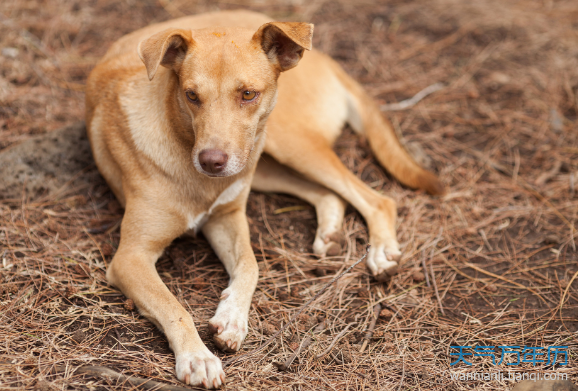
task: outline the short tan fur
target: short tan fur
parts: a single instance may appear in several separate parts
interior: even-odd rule
[[[230,275],[230,285],[222,292],[221,301],[210,324],[217,347],[227,351],[238,351],[247,333],[249,309],[259,270],[250,244],[245,208],[249,190],[291,193],[315,205],[319,222],[313,250],[321,256],[339,253],[344,240],[340,230],[347,201],[367,219],[372,247],[366,264],[377,279],[386,279],[395,272],[400,254],[395,233],[396,206],[393,200],[370,189],[342,164],[331,148],[347,122],[358,132],[365,134],[379,161],[402,183],[437,195],[444,190],[437,178],[417,165],[400,145],[391,127],[362,88],[330,58],[311,49],[312,24],[275,22],[264,15],[240,10],[197,15],[149,26],[123,37],[113,45],[89,76],[86,95],[88,133],[98,168],[125,209],[119,248],[107,270],[108,281],[134,300],[139,310],[164,332],[176,357],[176,376],[183,382],[218,389],[225,379],[220,360],[205,347],[195,328],[193,319],[162,282],[155,269],[155,262],[172,240],[183,234],[202,231]]]

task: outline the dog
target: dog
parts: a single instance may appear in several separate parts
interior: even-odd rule
[[[248,313],[258,277],[258,266],[251,247],[246,212],[246,202],[250,190],[285,193],[300,197],[315,206],[319,225],[312,249],[321,256],[335,254],[341,250],[341,228],[347,201],[366,218],[371,248],[366,264],[377,280],[385,280],[396,272],[400,253],[395,231],[396,203],[368,187],[343,165],[331,148],[347,122],[356,132],[366,136],[379,162],[403,184],[435,194],[443,193],[443,186],[435,175],[419,167],[402,147],[389,124],[370,97],[329,57],[312,49],[313,24],[277,22],[261,14],[244,11],[205,13],[152,25],[127,35],[115,42],[88,77],[86,93],[86,126],[97,167],[124,208],[119,247],[107,269],[107,280],[134,301],[140,312],[164,332],[176,357],[176,377],[187,384],[218,388],[226,380],[220,360],[207,349],[196,331],[192,317],[162,283],[154,264],[171,241],[184,234],[202,232],[230,274],[230,283],[222,293],[216,313],[208,324],[216,344],[223,351],[237,352],[248,332]]]

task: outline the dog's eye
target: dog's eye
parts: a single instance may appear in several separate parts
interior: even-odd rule
[[[191,101],[193,102],[197,102],[198,101],[198,97],[196,93],[192,91],[187,91],[186,94],[187,98]]]
[[[245,91],[243,94],[243,100],[249,101],[255,98],[256,94],[256,92],[254,91]]]

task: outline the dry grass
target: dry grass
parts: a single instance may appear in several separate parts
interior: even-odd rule
[[[509,382],[454,382],[446,371],[551,370],[542,366],[493,367],[489,359],[475,358],[473,367],[450,368],[450,345],[570,345],[569,365],[555,369],[577,379],[578,283],[571,280],[578,268],[576,220],[578,216],[578,6],[575,1],[433,1],[427,2],[311,1],[196,2],[162,0],[146,2],[101,0],[90,2],[4,0],[0,6],[0,48],[18,48],[18,53],[4,50],[0,65],[0,148],[83,118],[82,84],[94,63],[114,40],[137,27],[183,14],[245,6],[285,19],[309,20],[316,23],[315,47],[334,56],[378,101],[397,102],[438,81],[448,86],[407,111],[387,113],[410,150],[439,174],[451,191],[440,200],[403,188],[379,168],[364,142],[346,131],[336,147],[345,164],[372,187],[393,197],[399,204],[398,236],[404,252],[401,271],[387,286],[373,281],[361,265],[321,296],[278,340],[255,358],[228,366],[228,389],[261,389],[506,390]],[[119,241],[118,225],[123,213],[103,181],[86,189],[71,189],[57,197],[23,195],[21,201],[0,204],[0,257],[0,389],[126,389],[109,380],[75,375],[74,369],[86,364],[107,366],[126,374],[176,384],[173,356],[164,337],[132,308],[122,295],[107,286],[103,273]],[[315,227],[315,211],[303,202],[287,196],[251,194],[248,211],[253,243],[262,273],[250,314],[250,331],[241,354],[259,346],[336,273],[361,256],[368,236],[364,222],[354,210],[348,210],[344,230],[349,242],[344,256],[319,260],[310,255]],[[161,278],[196,319],[203,340],[215,351],[206,326],[227,283],[227,275],[204,239],[178,239],[157,262]],[[314,335],[313,342],[284,373],[273,364],[285,362],[322,316],[326,318],[326,331]],[[377,301],[385,307],[364,352],[359,352]],[[329,353],[317,359],[346,326],[350,327]],[[423,263],[429,272],[430,287],[423,279]],[[216,352],[225,360],[231,356]]]

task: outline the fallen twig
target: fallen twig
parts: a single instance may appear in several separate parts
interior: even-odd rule
[[[383,111],[398,111],[407,109],[412,107],[428,95],[433,93],[445,87],[442,83],[435,83],[423,89],[411,98],[396,103],[386,104],[381,105],[380,108]]]
[[[542,186],[547,182],[554,177],[559,173],[562,166],[562,161],[559,159],[557,159],[552,169],[541,174],[533,183],[537,186]]]
[[[429,286],[430,288],[430,283],[427,269],[426,264],[425,258],[426,258],[425,254],[425,250],[422,250],[422,265],[423,271],[428,288]]]
[[[360,353],[363,353],[370,339],[372,338],[376,324],[378,318],[382,308],[381,304],[377,303],[373,308],[374,315],[372,319],[364,337],[364,341],[361,348],[360,349]]]
[[[433,263],[430,263],[430,268],[432,277],[432,281],[434,288],[435,293],[437,298],[441,313],[444,315],[446,315],[445,314],[440,296],[438,290],[435,276],[433,267]]]
[[[117,380],[119,382],[127,382],[134,386],[139,386],[147,390],[172,391],[188,391],[192,388],[187,388],[163,383],[148,379],[145,379],[132,376],[127,376],[106,367],[100,366],[84,366],[79,368],[74,372],[77,374],[81,374],[104,378],[113,379]],[[200,390],[205,388],[196,388]]]
[[[399,384],[398,391],[400,391],[402,388],[405,375],[405,354],[403,354],[402,357],[402,376]]]
[[[310,304],[318,298],[334,283],[343,276],[349,272],[366,258],[369,252],[370,246],[367,246],[365,254],[362,257],[340,274],[335,276],[332,280],[323,287],[316,295],[303,305],[299,311],[281,328],[274,334],[264,343],[259,347],[250,352],[232,358],[223,363],[223,367],[226,367],[237,361],[244,360],[263,350],[266,347],[280,335]]]
[[[438,236],[434,242],[430,255],[430,266],[432,281],[434,288],[435,293],[439,304],[441,313],[445,316],[445,313],[442,304],[441,298],[440,298],[437,286],[436,278],[434,272],[433,265],[433,261],[434,251],[437,245],[441,239],[442,237],[443,228],[440,228]],[[425,260],[424,262],[424,268],[425,266]],[[427,270],[426,273],[427,275]]]
[[[296,351],[282,364],[278,366],[278,369],[284,371],[288,370],[289,367],[302,350],[306,349],[312,342],[311,335],[308,335],[300,345]],[[314,332],[318,333],[324,330],[326,323],[324,319],[323,321],[318,324],[314,330]]]
[[[348,324],[345,328],[345,329],[340,332],[333,340],[329,346],[325,351],[315,357],[318,359],[319,359],[326,355],[330,353],[334,346],[337,342],[347,331],[351,325],[352,324]]]

